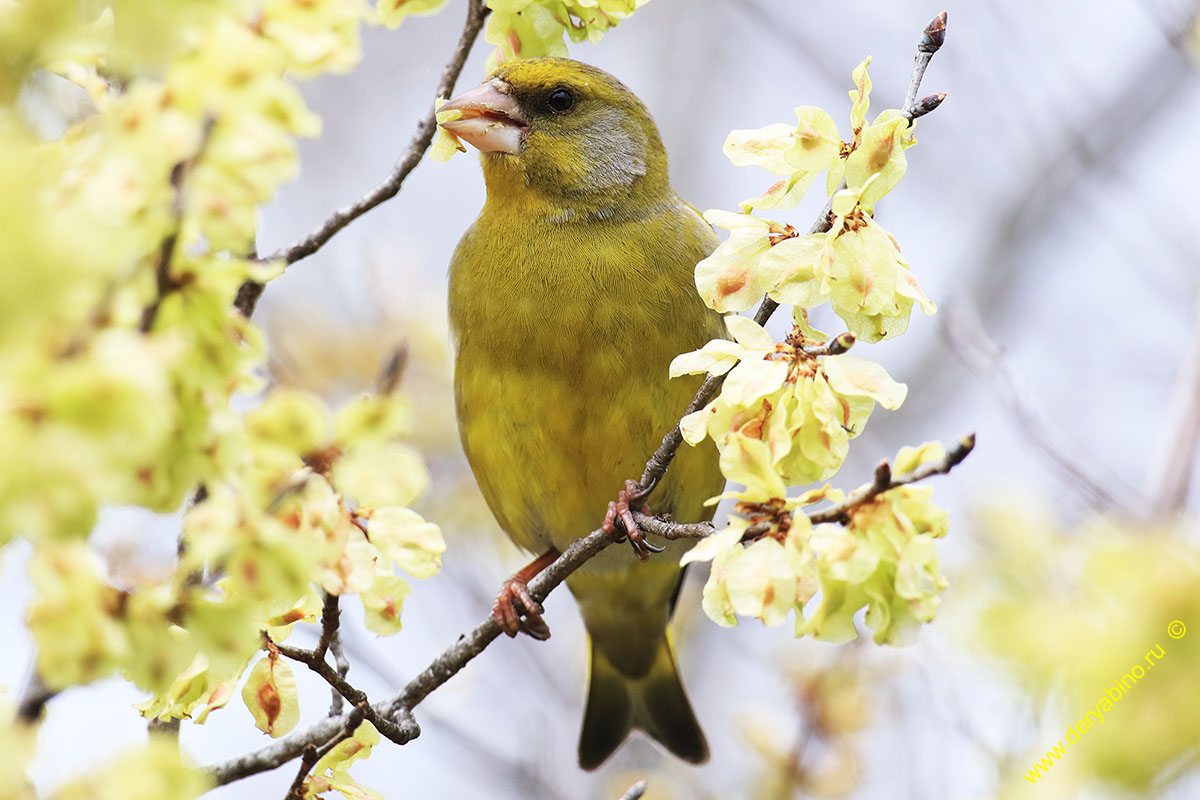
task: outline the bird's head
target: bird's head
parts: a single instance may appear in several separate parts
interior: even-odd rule
[[[462,116],[441,126],[481,150],[489,193],[529,188],[566,208],[599,209],[608,204],[648,201],[669,190],[665,153],[657,128],[644,106],[633,93],[607,72],[569,59],[543,58],[513,61],[501,67],[481,85],[448,102],[441,110],[459,110]]]

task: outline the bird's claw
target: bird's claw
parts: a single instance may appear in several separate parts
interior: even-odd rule
[[[627,537],[634,552],[640,560],[647,561],[652,553],[662,552],[665,548],[651,544],[633,516],[630,506],[639,503],[647,496],[649,490],[643,489],[637,481],[627,480],[624,487],[618,494],[617,500],[609,502],[602,529],[618,543]],[[648,514],[650,510],[643,505],[642,512]]]
[[[523,632],[540,642],[550,638],[550,630],[542,615],[544,611],[542,604],[536,601],[530,593],[526,582],[513,575],[503,583],[492,608],[492,615],[502,631],[510,637],[514,637],[519,633]],[[518,610],[518,601],[523,609]]]

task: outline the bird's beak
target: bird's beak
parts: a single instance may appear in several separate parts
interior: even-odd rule
[[[460,111],[459,118],[439,123],[441,127],[485,153],[519,154],[529,125],[512,94],[511,86],[499,79],[492,79],[442,105],[438,110],[439,116],[445,111]]]

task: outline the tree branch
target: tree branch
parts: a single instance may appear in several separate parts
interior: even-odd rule
[[[325,591],[324,596],[321,620],[321,630],[318,641],[312,652],[312,657],[316,660],[323,661],[339,628],[340,622],[339,596]]]
[[[26,723],[34,723],[38,721],[47,703],[58,694],[58,690],[52,689],[45,684],[36,670],[36,666],[30,673],[18,703],[16,715],[18,719]]]
[[[388,718],[409,712],[431,693],[451,678],[501,634],[495,619],[490,616],[437,657],[426,669],[411,680],[396,697],[369,706],[357,705],[375,725],[380,726],[371,715]],[[327,717],[305,730],[290,735],[257,751],[209,766],[205,769],[218,786],[280,766],[302,754],[309,747],[326,741],[340,732],[349,721],[349,715]],[[812,523],[844,521],[853,509],[869,501],[885,491],[948,472],[969,454],[976,441],[973,434],[965,437],[940,460],[895,478],[885,462],[876,471],[875,482],[851,494],[842,504],[807,514]],[[614,541],[603,529],[597,529],[573,543],[529,584],[530,594],[540,603],[572,573]],[[711,523],[678,523],[634,512],[635,520],[648,531],[667,539],[703,538],[716,530]],[[310,665],[311,651],[275,644],[281,654]],[[334,686],[337,676],[324,662],[313,669]],[[355,698],[343,691],[345,697],[355,703]]]
[[[409,712],[435,689],[445,683],[500,635],[500,629],[490,614],[484,621],[441,654],[422,672],[410,681],[398,695],[369,707],[377,716],[391,717],[400,709]],[[304,730],[289,735],[261,749],[205,768],[218,786],[280,766],[302,754],[309,745],[322,744],[343,731],[349,720],[349,715],[327,717]],[[572,572],[614,540],[601,528],[573,542],[560,557],[538,575],[529,585],[531,595],[540,602]],[[276,645],[282,654],[292,658],[292,648]],[[330,675],[322,674],[325,679],[333,684]],[[310,651],[300,651],[299,656]],[[299,660],[309,663],[302,656]]]
[[[385,711],[370,704],[366,693],[350,684],[322,658],[318,658],[315,651],[272,642],[264,635],[267,645],[286,657],[305,664],[323,679],[356,708],[361,710],[363,716],[379,730],[380,734],[399,745],[403,745],[420,735],[420,729],[406,707],[397,707]]]
[[[385,180],[357,201],[336,211],[297,243],[279,250],[260,260],[265,261],[282,261],[290,265],[315,253],[340,231],[356,219],[396,195],[405,179],[421,161],[433,140],[437,126],[435,110],[431,107],[418,125],[403,156]],[[469,53],[490,11],[483,0],[468,0],[467,17],[457,45],[443,72],[437,88],[436,96],[449,96],[453,91]],[[263,284],[248,279],[238,290],[234,305],[247,318],[251,316],[263,291]]]
[[[913,471],[899,476],[893,476],[890,463],[884,460],[877,466],[873,482],[851,493],[843,502],[828,508],[806,513],[812,524],[835,522],[846,523],[856,508],[872,500],[886,491],[923,480],[938,474],[947,474],[967,457],[975,445],[975,433],[964,437],[938,461],[928,463]],[[667,540],[686,539],[703,539],[715,533],[717,528],[710,522],[681,523],[662,517],[633,512],[635,521],[645,530]],[[755,525],[747,530],[748,538],[753,539],[769,530],[769,525],[757,530]]]
[[[822,344],[814,346],[801,346],[800,348],[806,355],[814,357],[819,356],[841,355],[849,351],[856,342],[856,338],[851,332],[844,332]]]
[[[180,283],[171,275],[171,266],[177,249],[185,208],[184,186],[189,175],[201,159],[208,146],[216,119],[210,115],[204,121],[199,142],[195,151],[191,157],[176,163],[172,168],[169,181],[173,194],[171,210],[171,229],[162,241],[155,270],[156,284],[156,294],[154,300],[144,308],[139,325],[139,332],[148,333],[153,329],[162,301],[172,292],[180,288]]]
[[[347,716],[345,724],[338,733],[319,749],[314,743],[305,748],[300,766],[288,792],[285,796],[285,800],[303,800],[303,791],[305,779],[319,760],[341,742],[353,735],[365,717],[362,707],[355,707]]]
[[[350,664],[342,649],[341,634],[339,630],[334,632],[330,644],[330,651],[333,655],[337,673],[343,680],[346,676],[350,668]],[[329,712],[330,717],[342,714],[343,702],[343,697],[335,688],[331,687],[331,702]]]
[[[343,736],[354,714],[362,712],[356,708],[343,715],[326,717],[301,732],[291,734],[266,747],[208,766],[205,770],[218,787],[240,779],[274,769],[303,754],[308,747],[324,744]]]
[[[483,622],[457,640],[391,699],[358,708],[383,717],[409,713],[432,692],[450,679],[501,634],[496,621],[489,615]],[[208,766],[205,771],[218,786],[249,776],[276,768],[300,756],[311,746],[320,745],[344,733],[350,715],[328,716],[304,730],[295,732],[256,751]],[[572,543],[561,555],[529,583],[530,594],[539,604],[572,573],[614,540],[602,529],[597,529]],[[640,483],[644,489],[652,489],[665,473],[682,442],[680,428],[676,423],[648,461]],[[680,538],[686,533],[691,539],[713,531],[709,523],[681,524],[635,514],[635,519],[653,533]],[[720,389],[724,376],[709,376],[701,385],[685,413],[690,413],[703,407]],[[303,249],[304,242],[272,258],[286,258],[293,249],[298,253],[297,260],[313,252],[349,221],[337,223],[339,211],[310,238],[329,228],[329,232],[310,252]],[[779,306],[775,301],[764,297],[753,319],[761,325],[766,322]],[[831,225],[831,205],[827,204],[810,230],[813,234],[828,231]],[[918,58],[909,92],[919,90],[920,79],[929,60]],[[333,685],[340,679],[322,660],[314,669]],[[894,480],[897,486],[938,472],[917,470],[921,477],[904,476]],[[852,508],[845,503],[820,513],[843,515]],[[952,453],[966,447],[956,463],[971,450],[965,439]],[[464,36],[465,41],[474,15],[469,14]],[[856,501],[859,505],[877,495],[877,491]],[[276,645],[285,656],[294,649]],[[300,661],[308,651],[299,651]],[[479,0],[471,0],[473,10]],[[927,28],[922,47],[929,34]]]
[[[340,619],[339,596],[325,592],[321,619],[321,630],[318,641],[312,652],[312,659],[325,662],[327,652],[333,652],[337,676],[344,682],[350,666],[341,651],[340,636]],[[330,715],[338,715],[342,713],[343,703],[343,695],[336,686],[331,686],[331,696]]]
[[[911,122],[916,118],[935,109],[945,95],[931,95],[918,103],[917,96],[926,70],[933,56],[941,47],[944,42],[947,22],[947,11],[942,11],[928,24],[924,30],[922,39],[918,46],[913,69],[903,108],[903,114]],[[932,98],[938,98],[928,110],[917,112]]]
[[[317,749],[315,745],[310,745],[305,750],[297,773],[285,796],[285,800],[303,800],[303,787],[305,779],[318,760]]]
[[[647,781],[640,780],[628,789],[619,800],[641,800],[647,789]]]
[[[1189,489],[1195,471],[1197,448],[1200,444],[1200,304],[1196,309],[1189,342],[1184,350],[1175,386],[1172,391],[1160,456],[1153,464],[1145,489],[1151,500],[1150,513],[1152,518],[1167,519],[1177,515],[1186,508]]]
[[[808,513],[809,520],[814,524],[833,522],[844,523],[848,521],[854,509],[872,500],[884,492],[941,474],[947,474],[967,457],[974,448],[976,441],[975,433],[970,433],[961,439],[937,461],[925,464],[913,471],[897,477],[892,475],[890,464],[885,460],[877,466],[873,483],[853,492],[841,503],[830,508]]]
[[[941,325],[945,340],[969,370],[991,385],[1013,421],[1015,430],[1057,471],[1065,482],[1088,498],[1092,506],[1102,510],[1114,510],[1130,518],[1138,518],[1134,502],[1127,499],[1129,491],[1121,491],[1122,483],[1115,477],[1097,475],[1094,468],[1085,466],[1093,461],[1074,455],[1074,449],[1061,433],[1029,402],[1016,374],[1002,350],[989,338],[973,308],[963,300],[944,309]]]

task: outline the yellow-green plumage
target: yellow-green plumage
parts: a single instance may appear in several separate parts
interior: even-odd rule
[[[508,64],[498,72],[530,122],[519,154],[484,153],[487,201],[478,219],[459,244],[450,267],[450,314],[457,345],[455,384],[461,439],[482,492],[503,529],[517,544],[534,553],[563,548],[598,525],[625,479],[639,477],[650,454],[681,414],[698,386],[694,380],[667,380],[670,359],[725,334],[721,317],[704,306],[693,285],[693,269],[718,243],[709,225],[669,187],[665,153],[652,119],[635,96],[608,74],[566,59],[539,59]],[[666,631],[685,541],[642,564],[627,546],[610,546],[569,579],[594,646],[591,688],[579,755],[584,767],[595,767],[621,743],[631,726],[641,728],[682,757],[698,762],[707,756],[707,748],[679,682]],[[684,447],[649,503],[685,522],[711,518],[703,502],[723,487],[714,450]],[[547,91],[566,86],[574,93],[576,103],[568,113],[555,113],[540,104]]]

